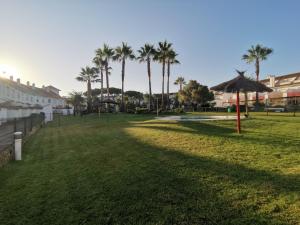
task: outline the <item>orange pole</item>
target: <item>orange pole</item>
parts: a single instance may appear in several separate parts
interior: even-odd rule
[[[236,104],[237,120],[237,133],[240,133],[241,132],[240,117],[240,106],[239,95],[239,91],[237,91],[236,94]]]

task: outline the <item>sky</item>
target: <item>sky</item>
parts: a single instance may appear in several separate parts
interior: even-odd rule
[[[95,49],[102,47],[105,42],[113,48],[126,41],[136,51],[146,43],[156,44],[160,41],[167,41],[173,43],[173,47],[178,54],[180,65],[174,65],[171,70],[171,91],[175,91],[179,88],[173,84],[176,77],[182,76],[187,80],[193,79],[207,86],[212,86],[229,79],[235,77],[235,69],[246,70],[248,75],[254,77],[254,65],[249,65],[240,59],[252,45],[260,44],[274,49],[274,53],[265,61],[261,65],[261,78],[265,78],[269,75],[283,75],[300,71],[300,31],[299,27],[300,15],[300,1],[296,0],[153,0],[50,0],[0,0],[0,71],[0,76],[14,75],[14,79],[20,78],[23,83],[27,81],[34,82],[37,86],[52,85],[62,90],[61,94],[66,95],[74,90],[85,91],[86,85],[75,80],[80,71],[81,67],[92,66]],[[148,88],[146,64],[136,62],[126,62],[125,90],[134,90],[147,92]],[[161,65],[154,62],[152,67],[153,92],[161,92]],[[121,65],[117,63],[112,63],[113,70],[110,79],[110,85],[114,87],[121,87]],[[92,87],[100,87],[99,82]],[[1,72],[6,69],[5,75]]]

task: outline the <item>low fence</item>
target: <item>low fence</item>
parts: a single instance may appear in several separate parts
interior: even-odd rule
[[[28,117],[20,118],[16,118],[4,121],[1,121],[0,128],[0,166],[1,166],[6,163],[9,159],[13,157],[13,152],[14,136],[14,132],[18,131],[22,132],[23,139],[25,138],[36,129],[40,127],[44,124],[45,115],[41,114],[32,114]]]

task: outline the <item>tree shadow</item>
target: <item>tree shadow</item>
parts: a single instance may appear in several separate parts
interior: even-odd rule
[[[276,213],[280,213],[283,206],[276,205],[268,212],[261,210],[266,204],[270,204],[282,194],[296,194],[300,192],[300,177],[296,175],[282,175],[260,170],[248,168],[244,166],[204,157],[193,156],[176,151],[151,145],[140,141],[125,132],[126,139],[130,142],[131,159],[123,158],[122,169],[109,179],[118,180],[109,183],[109,192],[105,193],[110,203],[108,220],[112,224],[292,224],[293,219],[287,221],[284,216],[276,216]],[[253,196],[257,198],[254,202],[249,201]],[[273,197],[266,201],[266,195]],[[129,151],[123,146],[123,151]]]
[[[114,125],[103,121],[100,125],[94,123],[94,129],[89,131],[90,123],[83,127],[81,135],[86,134],[91,140],[85,142],[85,151],[79,148],[77,140],[80,136],[66,136],[69,149],[73,148],[76,153],[71,155],[58,165],[52,165],[52,158],[46,160],[49,168],[41,167],[39,177],[33,176],[35,183],[42,182],[43,187],[37,186],[39,190],[26,193],[26,197],[20,196],[16,202],[12,211],[4,210],[7,223],[13,218],[20,224],[41,224],[46,222],[50,224],[173,224],[194,225],[204,224],[215,225],[258,224],[282,225],[297,224],[297,214],[289,215],[289,211],[285,209],[287,203],[277,202],[282,196],[294,196],[299,199],[300,187],[300,175],[283,175],[210,158],[192,155],[172,149],[156,146],[138,139],[127,132],[127,128],[141,127],[166,131],[210,135],[228,138],[246,138],[235,134],[235,129],[216,125],[218,124],[186,122],[178,124],[186,129],[170,128],[159,122],[143,122],[141,117],[135,120],[125,121],[114,120]],[[105,130],[109,127],[114,135],[108,143],[102,140],[107,138],[107,134],[98,132],[99,127]],[[31,214],[24,214],[22,220],[18,220],[15,214],[16,207],[20,211],[30,211]],[[30,206],[35,199],[39,199],[40,205]],[[45,137],[39,144],[42,148],[47,141]],[[21,164],[16,170],[23,170]],[[68,150],[60,149],[55,153]],[[29,184],[22,187],[25,191]],[[25,179],[31,182],[30,176]],[[66,128],[62,126],[60,133]],[[45,180],[44,173],[49,180]],[[147,126],[147,123],[155,126]],[[34,208],[33,213],[29,209]]]
[[[155,121],[150,121],[148,122],[138,122],[133,125],[135,126],[147,129],[155,129],[163,131],[171,131],[185,133],[189,133],[210,136],[220,137],[237,141],[243,140],[241,141],[251,144],[266,145],[273,146],[277,146],[282,148],[291,147],[298,149],[300,145],[300,138],[296,136],[291,135],[287,135],[277,134],[279,135],[272,134],[267,131],[267,129],[265,133],[244,129],[241,135],[237,135],[232,123],[228,123],[226,127],[224,124],[219,125],[214,122],[195,122],[189,121],[184,122],[170,123],[166,122],[162,123]],[[163,126],[161,125],[171,125],[176,124],[188,129],[181,129],[177,127]],[[255,138],[252,134],[255,133]]]

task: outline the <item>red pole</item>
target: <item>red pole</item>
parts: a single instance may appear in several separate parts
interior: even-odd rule
[[[237,120],[237,133],[240,133],[241,132],[240,117],[240,108],[239,95],[239,91],[237,91],[236,94],[236,104]]]

